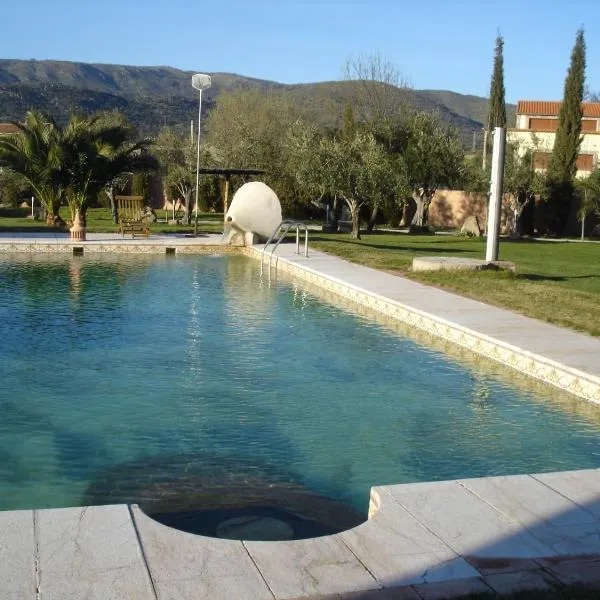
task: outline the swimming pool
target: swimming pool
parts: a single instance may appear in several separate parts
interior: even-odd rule
[[[365,518],[371,485],[593,467],[600,467],[600,410],[587,406],[585,411],[572,410],[574,398],[508,386],[493,368],[466,367],[371,320],[321,300],[293,281],[261,279],[259,265],[248,257],[110,256],[64,258],[27,256],[0,259],[0,510],[137,501],[151,513],[184,512],[208,503],[216,523],[232,505],[244,514],[238,497],[244,494],[263,511],[273,498],[285,498],[285,505],[314,504],[331,516],[342,507]]]

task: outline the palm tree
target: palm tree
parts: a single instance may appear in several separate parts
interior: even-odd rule
[[[45,118],[41,113],[34,111],[29,111],[26,115],[24,124],[14,122],[21,132],[0,138],[0,166],[4,166],[23,176],[32,188],[36,196],[46,207],[48,224],[60,224],[59,209],[62,201],[65,197],[67,178],[61,141],[61,131],[53,119]]]
[[[110,115],[102,115],[94,117],[72,117],[62,136],[62,145],[65,158],[65,168],[68,175],[67,198],[73,220],[77,211],[84,220],[87,209],[96,198],[101,190],[114,189],[114,183],[122,174],[142,170],[149,171],[157,169],[157,161],[146,152],[150,144],[149,140],[142,140],[136,143],[130,141],[132,131],[130,126],[121,120],[116,120]],[[113,208],[113,218],[117,217],[114,205],[114,197],[109,195]]]
[[[71,210],[71,219],[78,211],[83,219],[88,208],[100,191],[123,174],[142,170],[151,171],[157,169],[157,160],[148,154],[149,140],[131,141],[133,130],[120,115],[106,114],[93,117],[73,116],[65,128],[61,129],[52,118],[46,118],[36,111],[28,111],[24,124],[15,123],[21,132],[0,139],[0,164],[23,176],[31,186],[39,200],[46,206],[48,224],[60,223],[59,210],[62,201],[66,199]]]
[[[159,166],[157,159],[150,152],[151,140],[145,139],[134,141],[136,133],[134,128],[123,114],[116,111],[101,114],[96,125],[102,130],[102,136],[105,156],[111,159],[105,165],[106,169],[102,179],[104,179],[104,191],[109,199],[114,224],[118,223],[118,213],[114,195],[126,186],[130,175],[137,172],[154,172],[158,170]]]

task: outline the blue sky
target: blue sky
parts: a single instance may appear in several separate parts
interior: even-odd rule
[[[4,26],[0,40],[0,58],[53,59],[139,65],[167,65],[193,71],[229,72],[290,83],[341,79],[343,66],[349,57],[376,53],[395,64],[416,89],[441,89],[488,96],[495,36],[498,28],[505,39],[505,77],[507,101],[514,102],[519,99],[560,99],[577,28],[584,26],[587,45],[587,82],[591,90],[600,92],[600,2],[596,0],[504,0],[454,0],[322,2],[260,2],[157,0],[105,0],[98,2],[63,0],[7,0],[2,8]]]

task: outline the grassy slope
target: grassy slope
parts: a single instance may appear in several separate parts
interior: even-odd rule
[[[532,317],[600,337],[600,245],[571,243],[502,240],[500,246],[500,259],[516,262],[518,275],[503,272],[455,272],[413,273],[409,271],[413,256],[429,256],[440,255],[485,258],[485,246],[483,240],[445,236],[415,236],[400,234],[381,234],[365,235],[361,241],[352,240],[345,234],[331,235],[321,234],[312,241],[312,246],[358,263],[404,275],[424,283],[444,288],[493,305],[505,307]]]

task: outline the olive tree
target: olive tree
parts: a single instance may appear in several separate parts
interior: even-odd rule
[[[412,85],[395,63],[378,53],[361,55],[348,59],[344,67],[344,79],[354,84],[347,105],[352,107],[351,119],[356,119],[358,126],[365,128],[373,134],[377,140],[383,144],[387,151],[393,154],[398,152],[403,125],[411,110],[408,91]],[[381,204],[376,204],[371,207],[371,211],[367,226],[367,232],[373,230]],[[397,201],[395,197],[391,203],[385,203],[389,213],[398,213],[397,207],[389,211],[390,206],[395,206]],[[348,108],[344,114],[344,130],[348,130]],[[353,121],[350,125],[354,127]]]
[[[282,204],[283,211],[294,211],[298,203],[303,202],[294,174],[290,169],[290,158],[287,152],[287,133],[300,118],[300,112],[296,104],[290,100],[286,94],[266,90],[237,90],[221,93],[207,120],[207,141],[214,150],[215,159],[219,166],[231,168],[265,169],[264,182],[276,191]]]
[[[406,187],[406,178],[402,165],[394,164],[385,149],[370,132],[357,130],[351,135],[341,135],[333,137],[321,136],[314,130],[309,129],[298,132],[292,139],[295,146],[293,151],[297,157],[297,168],[296,175],[298,182],[319,199],[327,195],[345,202],[351,214],[352,230],[351,234],[354,239],[360,239],[360,212],[363,207],[372,207],[380,204],[391,195],[402,197],[402,192]]]
[[[184,220],[188,225],[191,221],[191,213],[190,209],[195,188],[195,180],[196,150],[191,141],[178,134],[171,129],[165,128],[160,131],[155,141],[153,148],[154,153],[158,160],[167,190],[175,190],[177,195],[185,202],[184,215]],[[171,198],[173,206],[178,198]]]
[[[577,181],[578,190],[580,198],[580,204],[578,212],[578,217],[582,224],[582,230],[587,217],[593,215],[600,217],[600,168],[596,168],[588,178]]]
[[[505,164],[503,190],[503,199],[512,212],[511,232],[514,237],[522,235],[521,217],[525,208],[534,202],[536,194],[542,193],[544,186],[543,177],[534,170],[534,153],[530,150],[526,150],[523,154],[519,150],[518,145],[509,144],[505,156]]]
[[[428,210],[437,189],[452,186],[460,179],[464,162],[464,153],[459,137],[453,128],[443,125],[437,112],[416,111],[406,120],[404,146],[401,152],[406,168],[412,192],[412,197],[416,204],[416,212],[412,223],[419,228],[426,227],[428,220]]]

